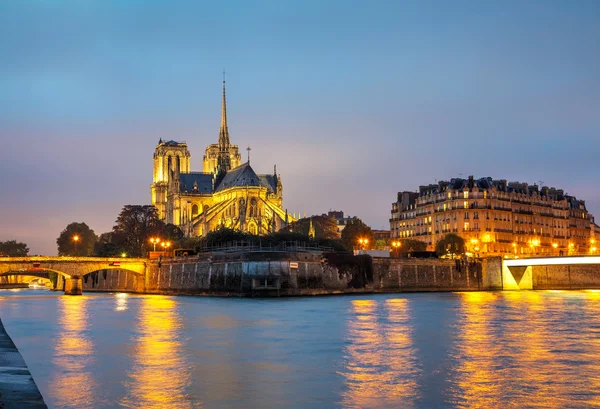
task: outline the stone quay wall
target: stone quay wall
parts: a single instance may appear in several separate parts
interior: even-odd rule
[[[462,263],[451,260],[425,259],[402,259],[372,258],[367,255],[291,253],[257,252],[225,255],[214,255],[204,258],[182,258],[165,260],[149,264],[145,278],[123,270],[103,270],[83,277],[83,291],[120,291],[157,294],[189,294],[235,296],[285,296],[354,293],[420,291],[470,291],[482,289],[482,263]]]
[[[532,266],[533,284],[533,289],[546,290],[584,289],[600,289],[600,265],[585,265],[579,264],[577,265],[563,265],[541,266]]]

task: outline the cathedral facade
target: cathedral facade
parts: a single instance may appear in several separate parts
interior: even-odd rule
[[[257,174],[250,165],[250,159],[243,164],[238,146],[230,143],[227,121],[225,80],[223,81],[222,114],[218,143],[207,146],[203,159],[203,172],[191,172],[191,155],[185,142],[167,141],[160,140],[154,152],[153,181],[151,188],[151,202],[157,208],[160,220],[179,226],[186,236],[191,237],[201,236],[222,226],[260,235],[277,231],[294,220],[282,207],[283,189],[281,178],[277,173],[275,165],[272,174]]]

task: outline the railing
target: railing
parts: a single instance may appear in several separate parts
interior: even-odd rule
[[[225,253],[248,252],[315,252],[334,251],[333,247],[308,244],[304,242],[281,242],[274,246],[264,246],[259,242],[258,246],[255,242],[239,241],[233,241],[221,245],[213,246],[208,246],[198,249],[198,253]]]

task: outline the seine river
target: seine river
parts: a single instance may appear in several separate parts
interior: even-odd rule
[[[580,408],[600,406],[600,292],[545,292],[447,293],[260,299],[148,296],[120,294],[96,294],[70,297],[47,291],[0,291],[0,315],[7,330],[22,353],[49,408],[464,408]]]

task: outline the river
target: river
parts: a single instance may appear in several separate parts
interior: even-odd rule
[[[22,354],[49,408],[320,408],[582,408],[600,405],[600,291],[554,292],[549,291],[446,293],[344,296],[268,299],[150,296],[117,293],[65,296],[51,291],[25,290],[0,290],[0,318]]]

